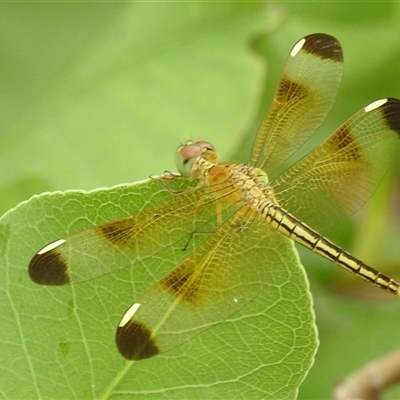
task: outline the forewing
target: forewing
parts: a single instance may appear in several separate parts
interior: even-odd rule
[[[280,205],[294,215],[315,229],[321,229],[332,225],[345,216],[352,214],[361,207],[373,192],[387,170],[394,154],[400,154],[400,100],[394,99],[381,99],[372,103],[357,113],[345,123],[322,144],[272,182],[277,200]]]
[[[177,346],[226,319],[242,308],[258,295],[261,290],[274,291],[290,279],[283,254],[294,251],[289,240],[272,229],[263,221],[257,218],[242,218],[226,222],[193,253],[172,271],[147,291],[132,305],[121,319],[116,335],[117,346],[124,358],[137,360],[154,356]]]
[[[201,188],[190,188],[182,192],[173,192],[171,188],[172,182],[164,181],[156,184],[163,193],[165,200],[153,207],[149,207],[136,213],[132,216],[107,223],[76,233],[51,243],[39,251],[32,259],[29,266],[29,274],[32,280],[39,284],[54,285],[74,284],[89,280],[133,265],[150,257],[162,253],[178,261],[186,254],[181,250],[191,242],[191,236],[195,231],[206,232],[215,229],[216,213],[214,204]]]
[[[251,165],[259,167],[270,174],[284,161],[300,147],[314,132],[322,122],[333,105],[341,79],[343,66],[342,50],[340,44],[334,37],[324,34],[312,34],[301,39],[292,49],[284,67],[273,102],[263,120],[252,149]]]

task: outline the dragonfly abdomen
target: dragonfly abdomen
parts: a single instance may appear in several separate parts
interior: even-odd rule
[[[267,222],[275,229],[291,239],[318,254],[328,259],[343,268],[378,286],[387,291],[400,297],[400,285],[392,279],[386,276],[352,256],[352,255],[316,232],[311,228],[274,203],[270,200],[266,200],[259,203],[257,208],[259,212]]]

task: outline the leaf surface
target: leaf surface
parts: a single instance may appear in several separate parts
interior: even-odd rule
[[[299,386],[312,362],[316,344],[316,335],[310,297],[304,273],[291,242],[280,235],[276,235],[276,242],[268,244],[274,252],[281,247],[285,268],[275,273],[270,285],[247,306],[224,322],[203,333],[175,349],[154,358],[138,362],[126,362],[119,354],[114,343],[115,328],[122,314],[139,295],[174,266],[172,260],[157,258],[81,284],[62,287],[48,287],[36,285],[28,279],[27,268],[30,259],[39,248],[52,240],[106,221],[131,215],[144,207],[162,201],[158,182],[149,180],[132,185],[125,185],[89,192],[74,191],[49,193],[34,197],[8,213],[1,219],[1,252],[3,265],[1,281],[7,283],[2,290],[2,326],[1,342],[3,392],[7,398],[25,397],[52,398],[56,392],[59,398],[108,398],[115,395],[151,398],[225,398],[228,392],[231,398],[294,398]],[[268,262],[268,253],[265,253],[265,268],[273,268]]]

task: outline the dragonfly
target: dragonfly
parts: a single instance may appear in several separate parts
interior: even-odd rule
[[[390,155],[400,151],[400,99],[381,98],[361,109],[316,148],[281,172],[276,173],[282,165],[290,163],[290,159],[320,126],[333,105],[342,76],[343,64],[342,49],[337,39],[327,34],[319,33],[305,36],[294,45],[283,69],[273,101],[262,122],[256,137],[248,164],[218,163],[215,147],[207,141],[189,141],[179,147],[176,153],[176,163],[179,173],[168,173],[152,178],[168,196],[161,202],[121,219],[105,223],[51,242],[36,253],[29,264],[29,275],[34,282],[44,285],[64,285],[80,283],[162,255],[164,250],[173,248],[176,266],[140,296],[123,314],[116,331],[116,345],[122,356],[129,360],[139,360],[152,357],[176,347],[228,318],[247,304],[268,285],[267,271],[271,262],[278,263],[281,257],[272,251],[267,252],[261,243],[272,241],[276,235],[282,235],[400,298],[400,284],[362,262],[317,232],[359,209],[373,192],[389,167]],[[265,268],[251,268],[256,261],[265,264]]]

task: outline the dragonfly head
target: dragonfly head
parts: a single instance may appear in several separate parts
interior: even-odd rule
[[[178,171],[182,176],[186,177],[190,177],[192,173],[194,162],[198,157],[201,157],[208,161],[212,163],[216,163],[216,152],[214,147],[211,143],[204,141],[199,141],[195,142],[189,141],[183,145],[178,148],[176,154],[176,164]]]

